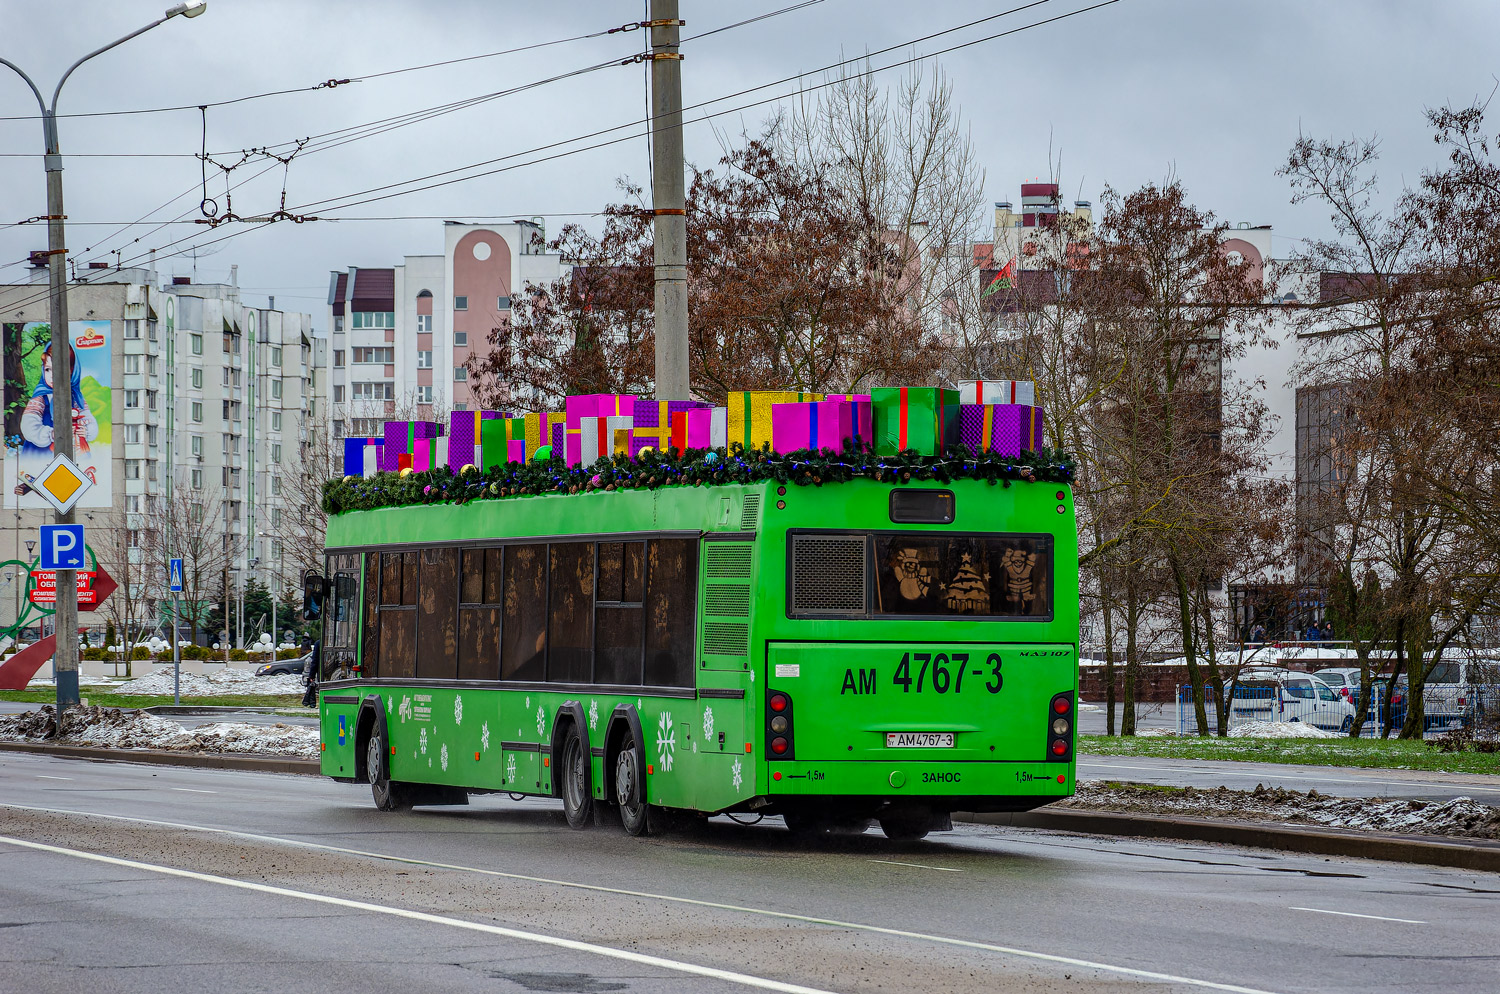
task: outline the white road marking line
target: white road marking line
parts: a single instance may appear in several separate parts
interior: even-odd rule
[[[389,906],[240,880],[209,874],[0,836],[0,842],[44,852],[277,896],[293,898],[355,910],[458,928],[600,956],[789,994],[833,994],[824,990],[587,942]]]
[[[1228,776],[1265,780],[1271,777],[1284,780],[1355,784],[1388,785],[1408,787],[1429,787],[1462,792],[1474,791],[1489,793],[1500,793],[1500,787],[1491,787],[1465,782],[1454,782],[1384,779],[1360,777],[1341,777],[1270,773],[1266,771],[1248,772],[1210,768],[1144,766],[1101,762],[1093,760],[1079,760],[1080,771],[1089,766],[1111,769],[1175,773],[1179,774],[1188,773],[1204,776]]]
[[[37,775],[37,778],[44,779],[57,780],[70,781],[74,778],[44,775]]]
[[[1292,907],[1288,910],[1309,912],[1340,916],[1408,924],[1427,924],[1429,922],[1381,916],[1303,907]]]
[[[0,808],[50,813],[80,815],[127,822],[183,829],[298,847],[378,859],[392,862],[465,872],[594,892],[654,900],[834,927],[993,952],[1016,957],[1098,970],[1116,974],[1239,994],[1273,994],[1265,990],[1038,952],[988,943],[853,922],[662,894],[610,887],[426,860],[226,829],[78,810],[0,803]]]
[[[905,862],[879,859],[870,859],[869,862],[890,865],[919,868],[949,872],[963,872],[963,870],[956,868],[950,868]]]
[[[177,791],[202,793],[211,794],[215,794],[219,792],[212,790],[175,787],[168,788]]]

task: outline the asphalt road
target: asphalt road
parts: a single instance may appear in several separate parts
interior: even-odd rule
[[[377,813],[365,788],[312,778],[83,762],[0,752],[0,990],[145,992],[402,990],[630,992],[776,990],[935,992],[1062,991],[1490,992],[1500,954],[1499,875],[1218,847],[1115,840],[972,826],[910,846],[878,837],[794,840],[772,819],[751,827],[718,819],[692,833],[632,840],[614,827],[570,832],[556,803],[481,797],[468,807]]]

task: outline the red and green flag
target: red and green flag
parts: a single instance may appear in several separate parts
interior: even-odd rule
[[[981,300],[1000,290],[1008,290],[1014,288],[1014,276],[1016,259],[1014,256],[989,282],[981,295]]]

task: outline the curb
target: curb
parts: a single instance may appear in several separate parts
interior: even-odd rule
[[[1500,843],[1485,840],[1451,841],[1444,838],[1240,822],[1228,822],[1186,818],[1165,818],[1126,813],[1061,809],[1015,813],[953,813],[954,821],[1124,837],[1184,840],[1273,849],[1280,851],[1430,865],[1500,873]]]
[[[180,753],[157,750],[126,750],[103,747],[70,746],[23,742],[0,742],[0,750],[48,755],[71,759],[150,764],[168,766],[237,770],[256,772],[307,775],[320,775],[319,761],[280,757],[228,754]]]

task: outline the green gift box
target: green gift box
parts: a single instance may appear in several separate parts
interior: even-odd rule
[[[924,455],[938,455],[956,441],[959,419],[959,391],[938,388],[900,388],[873,388],[870,393],[873,412],[873,434],[877,455],[893,455],[911,448]]]
[[[526,436],[526,417],[504,418],[487,418],[480,423],[480,434],[482,461],[482,468],[486,470],[494,466],[504,466],[510,459],[508,442],[515,440],[524,440]]]

